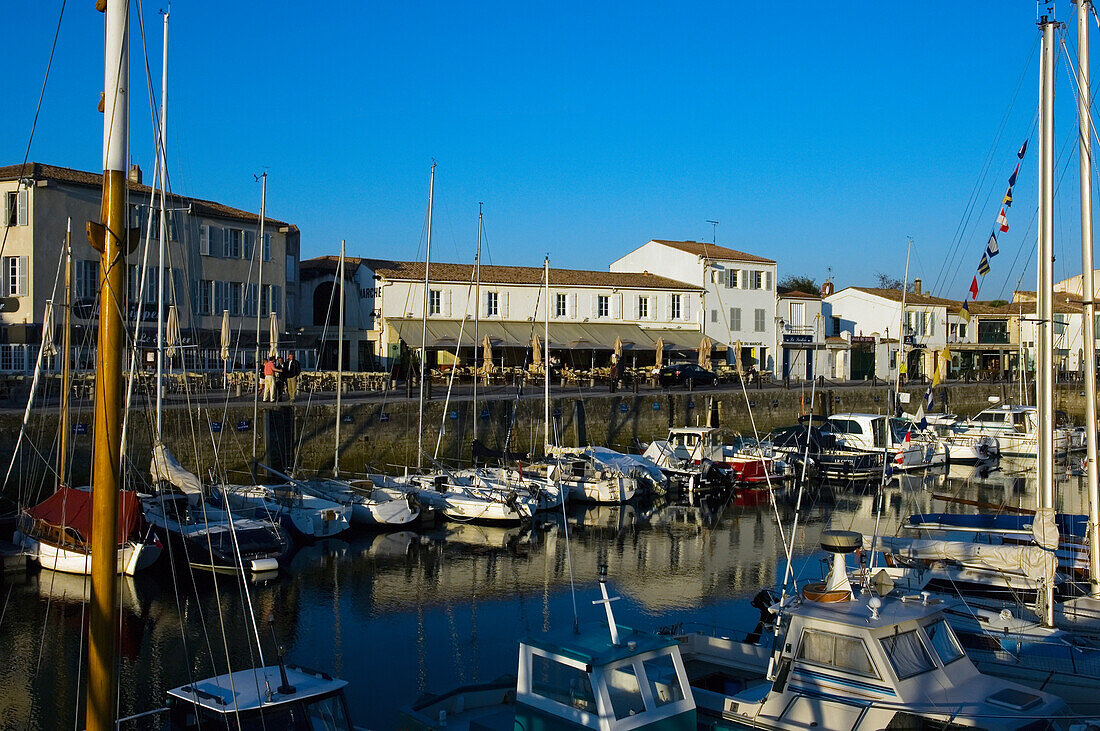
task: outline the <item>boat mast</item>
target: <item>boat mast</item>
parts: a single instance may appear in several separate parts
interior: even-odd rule
[[[1087,487],[1089,511],[1089,562],[1090,594],[1095,597],[1100,596],[1100,487],[1098,483],[1097,446],[1096,369],[1094,279],[1092,212],[1091,96],[1089,66],[1089,16],[1092,9],[1091,0],[1076,0],[1077,10],[1079,151],[1082,253],[1082,290],[1084,310],[1083,334],[1084,340],[1085,414],[1087,454]]]
[[[421,469],[423,452],[422,448],[426,365],[426,326],[429,301],[429,277],[430,255],[432,232],[432,214],[434,190],[434,176],[436,164],[433,160],[430,176],[425,261],[424,286],[422,320],[422,332],[420,354],[420,380],[418,418],[417,469]]]
[[[336,403],[335,443],[334,460],[334,477],[339,477],[339,468],[341,425],[342,386],[343,344],[343,332],[345,305],[345,240],[341,239],[341,243],[338,269],[339,285],[338,333]]]
[[[67,220],[64,282],[65,298],[62,340],[60,407],[60,434],[57,467],[59,485],[67,485],[67,464],[70,423],[69,407],[70,379],[71,318],[72,300],[71,282],[72,268],[71,243],[71,217]]]
[[[1038,452],[1038,505],[1040,509],[1054,507],[1053,438],[1054,419],[1053,400],[1052,277],[1053,231],[1054,127],[1053,123],[1055,30],[1060,24],[1042,15],[1039,24],[1042,34],[1042,47],[1040,65],[1039,153],[1039,204],[1037,296],[1037,306],[1039,323],[1037,364]],[[1042,609],[1042,620],[1045,626],[1053,627],[1053,577],[1047,577],[1043,584]]]
[[[550,427],[550,370],[549,327],[550,309],[549,268],[549,259],[548,254],[544,260],[544,297],[545,301],[544,310],[544,339],[543,356],[544,378],[544,454],[549,455],[551,446]]]
[[[899,329],[900,334],[898,355],[899,359],[896,378],[892,417],[896,415],[899,402],[898,393],[901,381],[901,374],[904,370],[907,374],[907,359],[905,354],[906,320],[906,299],[908,283],[908,275],[912,242],[912,238],[908,237],[906,262],[901,297],[901,309]]]
[[[477,245],[474,264],[475,288],[474,331],[473,335],[474,347],[474,370],[471,411],[473,420],[472,431],[472,439],[477,440],[477,429],[480,416],[477,407],[478,365],[479,349],[481,345],[479,339],[480,286],[480,262],[482,239],[483,221],[482,202],[479,202]]]
[[[262,363],[260,357],[260,339],[262,315],[263,289],[262,271],[263,267],[263,246],[264,226],[266,215],[266,194],[267,172],[261,173],[261,200],[259,230],[259,241],[254,242],[254,254],[258,260],[256,318],[255,367],[258,373],[257,387],[254,393],[254,403],[252,437],[252,458],[255,463],[257,452],[258,428],[258,415],[260,392],[264,380]],[[273,303],[268,301],[269,309],[273,307]]]
[[[155,439],[160,441],[162,433],[164,378],[164,312],[166,299],[164,291],[166,244],[166,108],[169,20],[170,10],[164,10],[163,18],[162,78],[158,152],[161,162],[159,166],[159,184],[160,192],[157,300],[156,363],[156,430]]]
[[[121,303],[125,301],[127,226],[128,85],[129,65],[127,0],[106,0],[105,5],[103,164],[101,218],[98,223],[89,222],[89,241],[101,252],[100,289],[92,476],[92,515],[96,530],[91,533],[91,590],[85,726],[90,731],[115,731],[117,694],[116,663],[117,618],[116,612],[118,499],[121,482],[122,357],[125,332]]]

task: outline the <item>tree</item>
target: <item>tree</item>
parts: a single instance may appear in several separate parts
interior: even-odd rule
[[[903,284],[901,280],[890,276],[882,272],[876,272],[874,276],[878,288],[887,289],[901,289]],[[910,281],[906,286],[906,291],[913,292],[913,286]]]
[[[819,292],[820,288],[813,277],[805,275],[790,275],[779,282],[779,287],[792,291],[798,291],[810,294],[815,294]]]

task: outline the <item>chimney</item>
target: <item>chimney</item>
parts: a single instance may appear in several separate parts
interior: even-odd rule
[[[142,172],[140,166],[136,164],[132,164],[129,169],[128,178],[130,183],[140,185],[142,182]]]
[[[821,293],[822,297],[827,297],[834,293],[834,286],[832,282],[827,280],[822,284],[821,289]]]
[[[918,295],[922,293],[922,283],[920,278],[915,278],[913,281],[913,290],[914,294],[918,294]]]

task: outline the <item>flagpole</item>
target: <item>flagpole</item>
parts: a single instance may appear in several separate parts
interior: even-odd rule
[[[1083,369],[1085,380],[1085,411],[1087,463],[1089,578],[1089,594],[1094,597],[1100,597],[1100,489],[1097,470],[1097,438],[1095,308],[1094,262],[1093,258],[1091,121],[1090,113],[1091,97],[1089,66],[1089,16],[1092,9],[1091,0],[1077,0],[1078,66],[1078,106],[1082,257],[1082,290],[1084,310],[1084,328]]]

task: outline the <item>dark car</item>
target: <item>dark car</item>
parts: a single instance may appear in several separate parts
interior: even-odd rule
[[[661,387],[669,387],[682,384],[691,387],[701,384],[716,384],[718,378],[715,373],[696,364],[690,363],[668,365],[660,369],[658,380]]]

